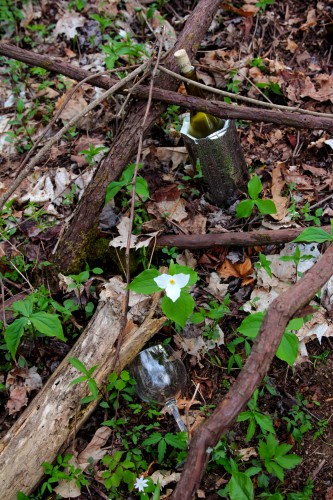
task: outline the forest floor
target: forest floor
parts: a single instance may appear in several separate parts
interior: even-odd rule
[[[52,252],[97,167],[122,125],[118,115],[125,97],[117,95],[79,122],[52,148],[47,159],[24,180],[0,214],[0,280],[2,296],[1,318],[4,332],[22,315],[22,305],[31,296],[33,311],[59,317],[67,342],[62,342],[62,334],[31,330],[29,323],[18,334],[16,347],[0,341],[0,437],[4,436],[63,359],[93,315],[102,289],[111,277],[121,274],[124,259],[115,239],[125,235],[130,208],[130,195],[125,181],[101,213],[99,234],[94,253],[79,274],[59,277],[52,264]],[[214,449],[196,498],[240,500],[250,498],[333,500],[333,361],[332,282],[313,301],[316,311],[297,327],[299,354],[293,367],[276,357],[259,390],[237,421]],[[200,169],[192,169],[180,132],[184,110],[171,104],[144,140],[140,185],[142,190],[135,205],[134,234],[162,231],[166,234],[199,234],[268,229],[328,226],[333,215],[332,174],[333,140],[328,132],[237,121],[237,128],[249,173],[261,179],[260,197],[272,199],[278,211],[269,216],[254,211],[248,218],[237,218],[235,205],[223,210],[210,203]],[[187,370],[187,388],[178,405],[191,434],[217,406],[236,378],[253,344],[251,335],[237,330],[248,315],[264,312],[271,301],[307,271],[326,248],[323,242],[304,245],[297,244],[186,250],[144,247],[133,252],[132,278],[148,267],[170,266],[171,260],[195,270],[200,278],[191,291],[199,316],[183,328],[169,322],[151,342],[169,344],[180,354]],[[201,81],[219,89],[277,104],[332,114],[333,90],[332,62],[333,8],[332,1],[242,0],[222,4],[196,55],[195,66]],[[27,1],[1,5],[0,33],[4,42],[96,72],[137,64],[149,56],[161,26],[165,26],[164,49],[171,47],[197,1],[123,1],[93,2],[89,0],[37,2]],[[92,447],[97,456],[81,474],[65,463],[46,467],[44,480],[31,498],[139,498],[133,482],[139,476],[160,478],[162,498],[170,498],[186,455],[186,444],[171,416],[138,399],[125,371],[109,390],[108,399],[78,432],[74,446],[76,458],[87,446],[98,429],[111,429],[103,445]],[[75,81],[1,56],[0,109],[0,194],[4,194],[18,174],[23,158],[64,101]],[[102,91],[86,83],[74,95],[48,134],[53,135]],[[274,439],[289,446],[284,464],[279,466],[264,448],[274,449]],[[251,492],[240,482],[249,477]],[[115,451],[119,451],[118,462],[111,463]],[[58,470],[67,472],[67,481],[61,478]],[[59,328],[51,320],[50,329]]]

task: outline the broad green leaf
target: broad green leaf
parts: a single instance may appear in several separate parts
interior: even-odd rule
[[[289,454],[291,455],[279,456],[281,457],[276,457],[275,460],[279,465],[285,469],[291,469],[297,466],[302,460],[302,458],[295,454]]]
[[[170,274],[177,274],[184,273],[182,274],[190,275],[189,281],[187,285],[187,286],[191,286],[195,284],[197,282],[198,278],[198,274],[192,269],[186,266],[183,266],[178,264],[174,264],[172,273],[170,271]]]
[[[250,338],[255,338],[258,334],[265,314],[262,312],[258,312],[250,315],[246,317],[238,328],[237,331]]]
[[[302,318],[293,318],[288,324],[286,328],[286,330],[290,331],[294,330],[298,330],[302,327],[304,323],[304,319]]]
[[[91,271],[92,273],[96,274],[100,275],[98,274],[103,274],[104,270],[103,272],[103,269],[96,267],[97,268],[93,268]]]
[[[253,500],[254,498],[253,485],[251,479],[245,474],[240,472],[236,472],[232,474],[231,479],[229,483],[229,488],[230,500]]]
[[[164,439],[161,439],[158,444],[158,463],[162,464],[165,455],[166,449],[166,443]]]
[[[162,298],[161,305],[163,313],[170,319],[178,324],[183,328],[184,328],[187,320],[193,312],[195,304],[194,300],[190,294],[186,292],[181,291],[179,298],[174,302],[168,297],[166,295]]]
[[[150,194],[149,193],[148,185],[147,181],[143,178],[139,176],[138,176],[136,180],[136,194],[141,197],[144,201],[148,199]],[[129,185],[128,188],[131,192],[132,190],[132,185]]]
[[[250,418],[251,418],[252,413],[250,411],[247,411],[240,413],[237,418],[237,422],[242,422],[248,420]]]
[[[313,227],[308,227],[292,242],[313,242],[322,243],[326,241],[333,241],[333,236],[322,229],[321,228]]]
[[[256,200],[261,192],[263,187],[261,181],[259,177],[255,175],[255,176],[252,177],[248,183],[248,192],[250,197],[254,200]]]
[[[133,279],[133,281],[128,285],[128,289],[134,291],[138,293],[147,294],[151,294],[161,290],[153,279],[161,274],[155,269],[150,269],[144,271]]]
[[[88,381],[87,380],[87,376],[85,375],[83,375],[75,379],[70,382],[70,385],[75,385],[80,383]]]
[[[283,469],[280,465],[273,461],[270,461],[269,464],[271,469],[279,480],[282,482],[284,482],[284,473]],[[265,461],[265,463],[267,469],[267,465]]]
[[[239,218],[246,218],[250,216],[252,212],[254,205],[254,201],[250,199],[246,200],[242,200],[236,207],[236,217]]]
[[[187,445],[185,442],[180,440],[179,437],[173,434],[169,433],[167,433],[164,437],[164,438],[167,443],[168,444],[176,448],[182,449],[186,449]]]
[[[64,336],[62,327],[61,323],[59,319],[56,315],[40,311],[41,312],[34,313],[30,316],[30,320],[33,325],[37,331],[47,336],[56,337],[62,341],[66,341]]]
[[[33,311],[33,297],[30,296],[23,300],[19,300],[13,303],[12,307],[13,311],[14,311],[26,317],[30,317]]]
[[[255,412],[254,414],[256,422],[257,422],[261,429],[269,432],[274,434],[275,432],[275,430],[273,426],[271,418],[268,416],[258,412]]]
[[[272,200],[268,199],[258,199],[254,201],[260,213],[265,215],[268,214],[275,214],[277,211],[275,204]]]
[[[120,181],[122,181],[129,185],[130,181],[131,183],[133,178],[135,167],[135,163],[132,163],[128,165],[123,172],[120,178]],[[141,164],[140,164],[139,167],[143,165]]]
[[[162,439],[162,435],[159,433],[153,433],[153,434],[142,442],[143,446],[152,445],[150,444],[155,444],[161,440]]]
[[[123,370],[120,374],[120,378],[125,381],[129,381],[131,377],[130,376],[129,372],[127,370]]]
[[[113,181],[107,186],[105,200],[105,205],[116,196],[116,195],[122,188],[126,186],[127,183],[123,181]]]
[[[96,399],[98,398],[98,389],[96,381],[93,379],[89,379],[88,382],[88,386],[91,393],[95,400]]]
[[[4,338],[9,351],[14,359],[20,342],[20,340],[24,333],[25,328],[27,325],[29,320],[25,317],[22,317],[15,320],[6,328]]]
[[[282,338],[281,342],[277,351],[276,356],[280,359],[287,362],[291,366],[293,365],[297,357],[298,353],[299,341],[296,335],[292,333],[285,332]]]
[[[251,440],[254,435],[256,428],[256,424],[254,419],[251,419],[249,423],[247,431],[245,440],[248,442]]]

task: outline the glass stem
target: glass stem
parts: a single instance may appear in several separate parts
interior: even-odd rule
[[[186,432],[187,434],[187,429],[183,421],[182,420],[175,400],[170,400],[166,402],[166,405],[169,410],[170,409],[171,412],[181,432]]]

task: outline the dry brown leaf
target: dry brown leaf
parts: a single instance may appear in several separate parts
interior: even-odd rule
[[[253,280],[248,281],[247,277],[253,273],[253,269],[251,261],[249,257],[245,257],[244,262],[242,263],[237,263],[233,264],[229,259],[225,259],[223,263],[217,270],[220,277],[224,278],[235,277],[240,278],[244,278],[243,283],[248,284]]]
[[[303,169],[309,171],[316,176],[322,177],[326,177],[328,174],[328,173],[325,169],[311,166],[303,163],[302,166]]]
[[[67,10],[62,17],[58,19],[57,23],[53,32],[54,39],[60,34],[64,34],[67,39],[73,39],[78,33],[76,29],[83,26],[85,22],[85,18],[79,14],[74,11],[68,12]]]
[[[173,201],[161,201],[154,203],[149,204],[147,208],[149,213],[160,216],[165,217],[176,222],[180,222],[187,218],[187,213],[185,209],[186,202],[183,198],[179,198]]]
[[[306,77],[304,83],[304,87],[300,97],[310,97],[315,100],[322,102],[329,100],[333,103],[333,75],[320,74],[314,78],[314,84],[311,80],[309,76]],[[318,88],[316,90],[315,83]]]
[[[250,448],[246,448],[238,450],[238,454],[239,454],[242,461],[247,461],[249,460],[251,456],[257,456],[257,453],[254,447],[248,447]]]
[[[100,460],[106,454],[106,450],[101,449],[106,443],[111,435],[112,429],[105,426],[98,428],[92,439],[85,449],[78,455],[77,460],[79,464],[89,464],[89,459],[91,458],[95,461]]]
[[[161,161],[168,162],[166,163],[172,162],[172,169],[176,169],[180,164],[186,162],[188,158],[188,153],[185,147],[156,147],[156,157]]]
[[[294,54],[298,47],[297,43],[296,43],[292,40],[289,37],[287,40],[286,50]]]
[[[316,11],[315,9],[310,9],[307,14],[307,19],[305,24],[301,25],[300,29],[304,31],[308,29],[308,28],[316,25],[317,24]]]
[[[164,471],[156,470],[151,476],[152,479],[155,485],[158,481],[159,483],[161,488],[163,488],[167,485],[172,482],[178,482],[180,478],[181,474],[173,471]]]
[[[287,215],[288,211],[288,198],[280,195],[284,189],[285,183],[282,173],[283,163],[279,161],[274,167],[272,171],[272,185],[271,190],[273,202],[274,202],[278,213],[270,215],[276,220],[281,220]]]
[[[84,92],[82,88],[79,88],[72,96],[61,113],[60,118],[64,121],[69,121],[86,108],[88,105],[87,101],[84,99],[83,94]],[[55,108],[56,113],[64,103],[68,96],[69,90],[64,94],[57,100]],[[76,125],[79,127],[85,126],[83,125],[88,122],[89,118],[87,116],[80,118]]]
[[[12,390],[10,394],[10,396],[6,404],[6,407],[8,410],[9,415],[11,415],[21,411],[22,407],[27,405],[28,401],[27,392],[27,388],[23,386],[19,387],[17,387]]]

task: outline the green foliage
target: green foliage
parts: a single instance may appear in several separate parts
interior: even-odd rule
[[[327,241],[332,243],[333,239],[333,230],[331,230],[331,233],[328,233],[322,229],[317,227],[308,227],[294,240],[293,240],[295,243],[300,242],[310,243],[313,242],[322,243]]]
[[[143,44],[135,43],[128,33],[124,38],[117,34],[114,38],[107,36],[107,44],[100,47],[103,53],[106,54],[105,62],[107,70],[113,69],[118,61],[123,58],[127,60],[129,65],[142,61],[144,57],[148,57],[148,54]]]
[[[109,184],[107,188],[106,193],[105,204],[106,204],[117,195],[118,192],[125,188],[130,194],[132,190],[132,181],[134,173],[135,168],[135,164],[132,163],[126,167],[121,176],[119,181],[114,181]],[[138,196],[144,201],[149,198],[149,191],[147,182],[141,176],[137,176],[136,181],[135,191]],[[139,164],[139,168],[142,168],[142,164]]]
[[[92,376],[97,368],[97,364],[89,369],[85,367],[85,365],[78,359],[70,356],[69,361],[79,372],[83,373],[83,375],[71,381],[69,385],[75,385],[80,383],[87,382],[88,387],[91,393],[92,394],[88,396],[81,399],[81,404],[86,404],[96,399],[97,401],[99,393],[97,384],[95,380]]]
[[[271,5],[275,3],[275,0],[258,0],[260,1],[256,3],[256,7],[258,7],[262,13],[266,10],[267,6]]]
[[[284,469],[291,469],[297,466],[302,460],[297,454],[288,454],[292,447],[293,446],[285,443],[280,445],[273,434],[269,434],[266,438],[266,441],[260,440],[258,450],[260,457],[264,462],[265,468],[269,473],[274,475],[282,482],[284,482]]]
[[[4,338],[8,349],[11,354],[13,359],[15,359],[16,355],[21,339],[26,332],[29,332],[34,338],[39,334],[50,337],[55,337],[62,341],[66,340],[64,336],[61,323],[57,315],[48,313],[44,311],[38,310],[36,312],[37,298],[32,294],[25,299],[14,302],[12,308],[16,318],[5,330]]]
[[[290,333],[290,330],[298,330],[303,324],[303,319],[297,319],[297,321],[293,320],[289,323],[283,336],[276,354],[278,358],[287,362],[291,366],[293,365],[297,357],[298,351],[298,346],[299,342],[298,339],[294,333]],[[257,312],[246,317],[236,331],[249,338],[254,339],[258,335],[264,316],[264,312]]]
[[[258,269],[261,267],[264,269],[269,276],[271,279],[272,277],[272,273],[270,265],[271,265],[272,261],[269,261],[265,255],[266,254],[259,253],[259,263],[258,261],[255,265],[255,268]]]
[[[122,399],[129,403],[133,401],[133,397],[135,392],[135,388],[136,382],[131,378],[129,373],[127,370],[123,370],[119,376],[114,372],[109,375],[108,379],[108,383],[106,389],[109,395],[108,398],[108,403],[101,404],[102,407],[109,408],[111,404],[115,411],[119,406],[119,401]],[[108,420],[102,424],[104,425],[108,425]]]
[[[308,222],[313,222],[316,226],[320,226],[321,224],[320,217],[321,217],[323,213],[323,209],[318,207],[315,211],[315,215],[311,215],[311,208],[309,202],[306,202],[304,206],[300,209],[300,211],[304,216],[304,220]]]
[[[237,205],[236,210],[236,214],[237,218],[245,218],[249,217],[252,213],[254,207],[256,206],[260,213],[263,215],[276,213],[276,207],[273,201],[268,199],[260,199],[259,195],[262,191],[263,187],[259,177],[255,175],[250,180],[248,183],[248,193],[251,199],[243,200]]]
[[[77,486],[79,487],[88,485],[89,481],[85,477],[81,470],[70,463],[72,455],[66,455],[63,457],[59,454],[55,466],[45,461],[42,465],[44,469],[44,473],[46,476],[50,476],[47,481],[42,484],[41,489],[41,493],[43,494],[47,492],[52,493],[54,486],[58,484],[60,480],[61,481],[71,481],[75,480]]]
[[[175,433],[177,434],[168,433],[163,436],[160,432],[154,432],[150,437],[143,441],[142,446],[148,446],[157,445],[157,449],[158,453],[157,458],[157,462],[161,464],[165,456],[168,445],[174,448],[179,449],[185,451],[187,448],[187,438],[186,433],[181,432]]]
[[[175,301],[172,301],[166,294],[162,299],[162,311],[170,320],[174,321],[182,327],[184,327],[187,320],[191,315],[193,311],[195,303],[194,300],[188,292],[188,288],[196,283],[198,277],[197,273],[190,268],[181,265],[175,264],[171,260],[169,270],[169,275],[173,276],[181,273],[189,275],[189,281],[187,285],[181,289],[179,298]],[[128,286],[129,289],[137,293],[150,294],[160,291],[161,289],[153,279],[160,275],[158,271],[154,269],[150,269],[144,271],[137,276]]]
[[[237,421],[239,422],[248,421],[249,423],[246,436],[246,441],[250,441],[253,437],[255,433],[257,424],[261,430],[264,434],[269,433],[275,434],[273,423],[271,417],[262,413],[259,408],[257,404],[258,396],[259,392],[257,388],[248,404],[249,410],[241,412],[238,417]]]
[[[94,146],[90,144],[88,149],[82,150],[78,154],[84,155],[86,160],[89,165],[94,165],[96,161],[95,157],[101,153],[105,153],[109,151],[109,148],[102,146]]]

